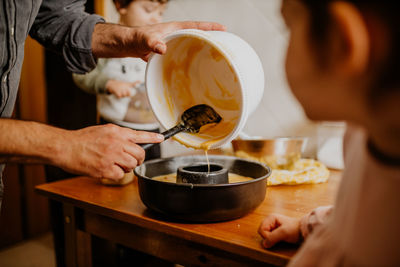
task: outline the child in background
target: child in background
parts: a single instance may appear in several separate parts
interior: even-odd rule
[[[90,93],[94,93],[98,95],[97,104],[98,113],[100,114],[101,123],[112,123],[137,130],[141,130],[159,132],[159,126],[154,117],[148,103],[144,85],[146,63],[141,58],[109,58],[111,59],[100,58],[96,68],[91,72],[84,75],[73,74],[73,78],[76,84],[82,89]],[[160,23],[168,0],[113,0],[120,17],[119,23],[123,25],[132,27]],[[146,160],[160,157],[160,146],[154,146],[146,151]]]
[[[289,265],[294,266],[400,266],[400,89],[400,58],[399,54],[400,36],[397,4],[393,1],[369,0],[283,0],[282,13],[286,23],[291,32],[286,61],[286,72],[291,89],[303,106],[308,117],[314,120],[347,120],[348,129],[345,139],[345,168],[335,207],[319,207],[303,218],[292,218],[276,214],[269,215],[260,225],[259,232],[263,239],[263,247],[268,248],[281,241],[295,243],[306,240]]]

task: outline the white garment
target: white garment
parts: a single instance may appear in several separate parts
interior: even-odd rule
[[[368,151],[366,133],[362,129],[349,126],[345,139],[345,169],[334,208],[329,215],[327,208],[314,211],[316,216],[307,216],[302,219],[302,226],[307,219],[307,227],[302,227],[302,236],[307,236],[306,232],[312,230],[302,247],[289,264],[291,266],[400,266],[400,168],[384,165],[373,157]],[[324,214],[328,216],[322,224]]]
[[[144,94],[144,87],[139,85],[144,83],[146,64],[142,59],[134,58],[100,58],[95,69],[85,75],[73,74],[73,78],[77,86],[89,93],[96,94],[98,95],[97,102],[97,108],[101,117],[108,121],[113,122],[119,125],[137,129],[148,130],[153,130],[159,128],[158,123],[135,123],[124,121],[124,119],[128,111],[128,108],[131,101],[131,97],[118,98],[114,95],[110,94],[106,94],[106,90],[105,86],[108,80],[113,79],[128,82],[134,82],[139,81],[138,86],[132,89],[132,94],[139,93],[139,91]]]

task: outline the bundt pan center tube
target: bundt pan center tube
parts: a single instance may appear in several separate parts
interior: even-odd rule
[[[212,222],[230,220],[244,216],[253,210],[264,201],[267,185],[267,179],[271,173],[270,168],[263,164],[253,161],[227,156],[209,156],[210,163],[221,166],[230,173],[252,178],[251,180],[237,183],[207,184],[177,183],[166,182],[151,179],[158,176],[176,173],[179,168],[206,162],[206,156],[186,156],[152,160],[145,163],[135,169],[135,174],[138,178],[139,193],[142,201],[149,209],[176,219],[191,222]]]

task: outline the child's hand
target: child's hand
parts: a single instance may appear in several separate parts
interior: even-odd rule
[[[119,98],[132,96],[131,95],[132,89],[141,81],[131,82],[127,82],[116,80],[110,79],[112,80],[108,80],[106,84],[106,91],[109,93],[114,95]]]
[[[269,248],[273,246],[277,243],[281,241],[285,241],[289,243],[297,243],[301,240],[300,225],[300,219],[288,217],[283,215],[275,214],[271,214],[263,220],[258,230],[258,232],[263,238],[262,246],[266,248]]]

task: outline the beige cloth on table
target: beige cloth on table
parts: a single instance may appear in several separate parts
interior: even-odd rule
[[[322,207],[315,210],[310,214],[301,219],[301,233],[306,240],[288,266],[400,266],[400,169],[382,164],[368,152],[366,134],[364,130],[351,126],[346,133],[344,145],[345,161],[346,168],[344,172],[334,208],[328,207]]]

